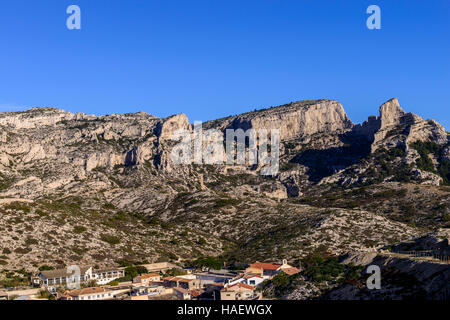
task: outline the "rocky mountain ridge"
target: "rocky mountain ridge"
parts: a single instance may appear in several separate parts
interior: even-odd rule
[[[426,120],[402,110],[397,99],[391,99],[380,107],[380,115],[356,126],[349,120],[340,102],[329,100],[302,101],[203,123],[204,129],[280,129],[280,170],[275,176],[260,176],[258,167],[248,165],[173,165],[170,154],[177,142],[171,140],[172,134],[181,129],[188,130],[192,136],[194,128],[184,113],[161,119],[145,113],[99,116],[68,112],[52,108],[36,108],[26,111],[0,113],[0,233],[4,244],[0,246],[0,263],[8,267],[32,268],[42,264],[94,263],[100,265],[116,264],[123,260],[134,262],[164,260],[180,261],[204,255],[220,255],[231,261],[262,259],[298,258],[316,250],[328,250],[339,255],[347,250],[392,244],[431,232],[433,228],[448,226],[450,205],[447,184],[449,180],[449,134],[435,120]]]

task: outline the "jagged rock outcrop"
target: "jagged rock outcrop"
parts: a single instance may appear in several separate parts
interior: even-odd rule
[[[421,184],[428,185],[433,185],[438,186],[442,183],[443,179],[438,175],[434,173],[418,169],[414,169],[412,172],[419,181],[421,181]]]
[[[87,155],[85,162],[85,171],[89,172],[97,168],[107,168],[111,169],[117,165],[126,165],[127,161],[131,161],[127,157],[128,154],[124,156],[119,154],[109,153],[94,153]]]
[[[190,130],[190,125],[187,116],[184,114],[179,114],[167,118],[158,123],[156,129],[155,127],[155,132],[156,136],[160,139],[171,139],[174,133],[178,130]]]
[[[407,113],[401,108],[397,99],[393,98],[379,107],[379,117],[370,117],[367,121],[360,125],[356,125],[353,129],[355,133],[366,137],[371,143],[371,151],[374,152],[379,148],[385,146],[390,147],[401,146],[407,150],[409,144],[418,140],[423,141],[430,140],[441,145],[447,143],[448,139],[446,131],[440,124],[433,120],[425,120],[418,116],[412,113]]]
[[[380,105],[379,113],[380,111],[381,130],[385,129],[387,127],[400,124],[401,123],[401,119],[405,114],[405,113],[402,109],[399,104],[398,99],[394,98],[386,102],[381,106]]]
[[[329,133],[336,132],[341,132],[350,129],[353,124],[347,116],[342,106],[339,102],[330,100],[318,100],[316,101],[305,101],[295,102],[281,107],[266,109],[233,117],[229,122],[226,128],[235,129],[243,129],[244,131],[252,128],[257,131],[261,129],[276,129],[280,130],[280,140],[288,140],[308,136],[323,132]]]

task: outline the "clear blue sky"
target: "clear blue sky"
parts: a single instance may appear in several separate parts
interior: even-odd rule
[[[144,111],[162,117],[185,111],[190,120],[207,120],[298,100],[324,98],[340,100],[353,122],[360,122],[377,113],[380,104],[392,97],[397,97],[404,108],[427,118],[434,118],[450,129],[450,0],[415,1],[411,0],[370,1],[274,0],[193,0],[185,1],[163,0],[2,0],[0,6],[0,111],[15,110],[36,106],[53,106],[76,112],[104,114]],[[72,32],[66,28],[66,8],[71,4],[78,4],[82,11],[82,30]],[[366,8],[373,3],[381,7],[382,30],[366,29]]]

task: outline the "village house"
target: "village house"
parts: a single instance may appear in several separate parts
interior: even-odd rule
[[[231,274],[228,272],[222,272],[214,270],[215,271],[210,271],[207,273],[202,273],[204,272],[199,273],[195,273],[196,280],[197,279],[202,280],[203,283],[210,283],[227,282],[234,278],[235,274]]]
[[[210,284],[205,284],[204,288],[205,292],[202,295],[202,297],[210,297],[210,300],[218,300],[220,297],[220,292],[223,287],[224,287],[224,283],[208,283]]]
[[[277,274],[278,270],[282,265],[280,264],[266,263],[256,262],[252,264],[245,270],[246,275],[247,274],[251,274],[256,275],[263,277],[264,276],[271,277]]]
[[[285,273],[289,275],[292,275],[301,272],[301,270],[288,264],[286,259],[285,258],[282,262],[282,264],[278,269],[277,271],[279,272],[283,271]]]
[[[301,270],[292,266],[287,264],[287,260],[283,260],[283,264],[266,263],[256,262],[252,264],[245,270],[245,274],[250,274],[257,275],[263,277],[272,277],[282,271],[289,275],[292,275],[300,272]]]
[[[102,285],[110,283],[110,282],[123,277],[125,276],[125,272],[121,269],[112,268],[108,269],[93,270],[91,280],[94,280],[98,285]]]
[[[191,297],[192,300],[199,300],[201,297],[206,291],[202,289],[196,289],[192,290],[189,290]]]
[[[159,274],[154,273],[151,273],[147,274],[143,274],[134,278],[133,281],[134,284],[138,284],[140,285],[147,286],[155,282],[160,282],[161,280],[161,278]]]
[[[88,287],[90,288],[77,289],[65,292],[61,298],[61,300],[109,300],[114,299],[113,291],[105,288],[95,287]]]
[[[200,281],[194,278],[189,278],[178,276],[176,277],[167,277],[163,278],[163,283],[164,287],[171,288],[178,287],[183,288],[187,290],[198,289],[200,285]]]
[[[191,295],[190,291],[184,288],[178,287],[174,287],[173,290],[174,294],[176,295],[179,300],[189,300],[191,299]]]
[[[260,285],[264,280],[269,278],[269,276],[262,276],[253,274],[249,273],[251,274],[242,274],[235,278],[230,281],[227,285],[233,285],[237,283],[243,283],[249,285],[255,286],[255,287]]]
[[[147,300],[152,296],[163,295],[165,292],[165,288],[161,285],[152,285],[148,286],[142,286],[135,288],[131,291],[130,299],[133,300]]]
[[[78,275],[74,274],[74,271],[70,272],[66,269],[62,269],[41,271],[39,275],[43,285],[47,287],[65,286],[69,284],[84,283],[90,281],[92,278],[92,267],[80,267],[80,274]]]
[[[289,267],[285,268],[281,268],[277,271],[281,272],[281,271],[287,274],[288,275],[293,275],[298,273],[302,271],[301,270],[295,267]]]
[[[124,270],[114,268],[97,270],[93,270],[92,267],[80,267],[80,274],[76,275],[74,271],[69,272],[67,269],[61,269],[53,270],[41,271],[39,275],[40,280],[45,287],[65,286],[69,284],[84,283],[91,281],[95,281],[99,285],[109,284],[108,283],[119,278],[124,277]]]
[[[224,287],[221,291],[221,295],[220,293],[221,300],[248,300],[253,299],[256,297],[254,293],[254,286],[249,285],[242,283],[237,283],[235,284],[230,286]]]

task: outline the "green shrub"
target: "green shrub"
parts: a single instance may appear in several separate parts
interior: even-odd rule
[[[41,290],[39,293],[39,298],[42,299],[55,300],[55,298],[49,291],[45,290]]]
[[[101,240],[110,244],[111,245],[115,245],[120,243],[120,238],[116,236],[107,234],[102,234],[101,236]]]
[[[48,215],[48,213],[43,211],[39,209],[38,209],[34,212],[37,214],[41,217],[49,216]]]
[[[450,161],[442,161],[440,165],[439,166],[439,170],[438,170],[440,175],[443,179],[443,184],[446,185],[450,185]]]
[[[143,266],[128,266],[130,267],[126,267],[124,271],[125,271],[125,277],[131,280],[138,275],[148,273],[148,270]]]
[[[105,209],[115,209],[116,207],[111,203],[105,203],[102,207]]]
[[[197,244],[203,246],[207,244],[207,242],[203,237],[199,237],[198,241],[197,239]]]
[[[18,248],[13,251],[20,254],[26,254],[32,251],[32,249],[27,247],[25,248]]]
[[[76,226],[74,227],[74,231],[77,235],[78,234],[84,233],[87,229],[86,227],[82,226]]]
[[[321,255],[316,255],[306,259],[304,263],[307,267],[304,271],[304,275],[312,281],[315,282],[330,281],[342,274],[346,267],[338,262],[338,258],[334,257],[328,257]]]
[[[230,205],[234,205],[238,204],[238,200],[229,198],[222,198],[224,199],[220,199],[216,200],[214,207],[217,208],[225,207],[226,206]]]
[[[38,270],[40,271],[44,271],[53,270],[54,268],[50,266],[46,265],[43,265],[39,267]]]
[[[261,290],[265,291],[269,289],[269,295],[272,295],[278,298],[280,298],[285,295],[291,292],[298,286],[299,282],[298,280],[299,274],[295,274],[290,276],[283,272],[280,272],[271,279],[273,280],[264,280],[261,286]]]
[[[29,206],[23,203],[19,202],[14,202],[4,206],[5,209],[8,209],[16,211],[22,211],[25,213],[29,213],[31,209],[30,208]]]
[[[178,268],[170,268],[172,269],[168,269],[165,273],[165,276],[177,276],[184,275],[188,274],[182,269]]]
[[[219,259],[215,257],[205,257],[201,258],[198,258],[198,259],[194,261],[194,265],[198,268],[206,267],[209,268],[216,270],[220,270],[222,267],[222,260]]]
[[[440,147],[435,143],[431,142],[427,142],[417,141],[409,145],[413,148],[419,153],[420,157],[416,160],[416,164],[419,169],[432,172],[436,172],[435,167],[432,161],[429,156],[429,154],[435,154],[439,151]]]
[[[38,243],[38,241],[36,239],[29,237],[25,240],[25,244],[28,246],[29,245],[34,245],[32,244],[37,245]]]

